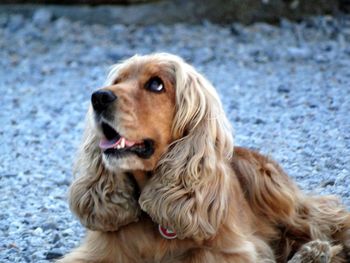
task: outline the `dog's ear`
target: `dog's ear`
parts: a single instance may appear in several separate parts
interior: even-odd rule
[[[228,206],[229,176],[230,172],[229,163],[233,150],[233,138],[230,125],[225,115],[220,101],[216,92],[210,83],[190,66],[181,60],[175,58],[173,62],[176,76],[176,114],[173,124],[173,136],[178,139],[169,146],[169,150],[160,160],[151,180],[143,190],[139,202],[142,209],[146,212],[159,224],[176,232],[179,238],[186,238],[207,239],[215,235],[225,215]]]
[[[69,194],[69,201],[70,207],[73,212],[80,220],[83,225],[89,229],[103,231],[116,231],[119,227],[134,221],[137,221],[140,213],[139,205],[134,197],[134,187],[125,173],[117,174],[109,171],[103,166],[101,152],[98,146],[98,138],[97,138],[93,120],[92,109],[90,109],[87,118],[87,123],[82,142],[75,165],[74,173],[76,177],[70,187]]]

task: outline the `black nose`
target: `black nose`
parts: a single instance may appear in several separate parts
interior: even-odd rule
[[[104,111],[111,103],[117,99],[117,97],[112,91],[108,90],[98,90],[92,94],[91,99],[92,105],[95,111],[100,112]]]

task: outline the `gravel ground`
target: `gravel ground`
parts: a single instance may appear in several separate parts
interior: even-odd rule
[[[102,85],[110,65],[133,54],[166,51],[181,55],[207,76],[217,88],[229,116],[235,128],[237,144],[256,148],[280,161],[288,172],[304,190],[314,193],[340,195],[346,205],[350,208],[350,17],[314,17],[297,24],[285,21],[276,26],[259,23],[248,27],[237,24],[222,27],[205,22],[200,25],[179,24],[168,26],[127,27],[119,24],[109,27],[98,25],[87,25],[62,18],[55,18],[49,13],[39,9],[33,17],[27,18],[20,15],[0,15],[0,127],[1,144],[0,151],[0,262],[47,262],[67,252],[79,243],[84,231],[68,209],[66,195],[71,178],[71,166],[80,138],[91,92]]]

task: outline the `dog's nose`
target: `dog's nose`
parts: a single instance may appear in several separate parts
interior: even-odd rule
[[[92,94],[91,99],[92,105],[95,111],[100,112],[104,111],[111,103],[117,99],[117,97],[112,91],[108,90],[98,90]]]

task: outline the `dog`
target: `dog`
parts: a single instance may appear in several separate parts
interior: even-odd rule
[[[308,196],[301,191],[274,160],[255,151],[234,145],[233,132],[214,87],[190,65],[177,56],[165,53],[136,55],[113,67],[107,78],[106,86],[93,93],[87,117],[87,123],[74,171],[75,177],[69,189],[69,207],[88,230],[83,244],[58,262],[84,262],[137,263],[141,262],[222,263],[270,263],[274,262],[307,263],[350,262],[350,214],[335,197]]]

